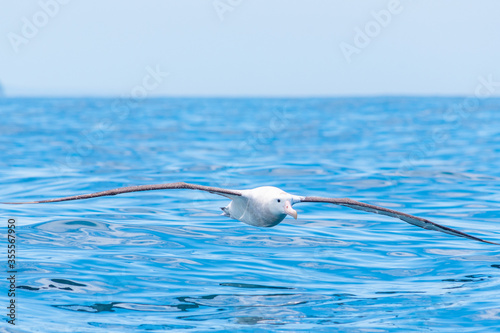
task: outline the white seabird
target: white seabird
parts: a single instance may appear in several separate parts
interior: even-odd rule
[[[390,216],[425,229],[438,231],[453,235],[491,244],[500,245],[500,243],[485,240],[451,228],[435,223],[425,219],[394,210],[360,202],[347,198],[332,198],[312,196],[298,196],[290,194],[278,188],[270,186],[265,186],[247,190],[233,190],[181,182],[171,183],[123,187],[105,191],[53,199],[28,202],[10,202],[4,204],[23,204],[46,203],[93,198],[103,196],[109,196],[131,192],[168,189],[188,189],[205,191],[229,198],[231,201],[226,207],[222,207],[223,215],[257,227],[272,227],[279,224],[288,214],[297,220],[297,212],[291,207],[295,204],[305,202],[329,203],[344,206],[355,209]]]

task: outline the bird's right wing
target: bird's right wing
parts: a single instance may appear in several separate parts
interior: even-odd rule
[[[174,183],[157,184],[149,185],[144,185],[124,187],[98,192],[52,199],[43,200],[27,202],[4,202],[4,204],[22,204],[45,203],[65,201],[74,200],[87,199],[104,196],[111,196],[124,193],[155,190],[172,189],[185,189],[200,190],[224,196],[231,199],[242,195],[241,191],[220,188],[180,182]]]

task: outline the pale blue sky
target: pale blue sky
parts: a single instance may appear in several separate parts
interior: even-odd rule
[[[399,95],[473,95],[480,76],[491,77],[494,82],[500,81],[500,2],[492,0],[449,0],[389,1],[301,0],[152,0],[146,1],[114,0],[58,0],[22,1],[0,0],[2,10],[0,14],[0,79],[7,95],[58,95],[62,96],[143,94],[150,96],[290,96]],[[492,94],[500,95],[500,83]],[[352,53],[348,56],[343,55],[347,49]]]

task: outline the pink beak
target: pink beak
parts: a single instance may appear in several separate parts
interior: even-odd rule
[[[297,219],[298,214],[297,213],[292,207],[290,201],[286,201],[285,204],[285,208],[284,210],[286,214],[291,216],[296,219]]]

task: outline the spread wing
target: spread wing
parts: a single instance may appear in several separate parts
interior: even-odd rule
[[[241,191],[220,188],[186,183],[182,182],[178,182],[174,183],[171,183],[135,186],[123,187],[105,191],[59,198],[35,201],[27,202],[7,202],[4,204],[23,204],[44,203],[65,201],[74,200],[87,199],[104,196],[111,196],[124,193],[155,190],[172,189],[188,189],[205,191],[224,196],[231,199],[236,196],[242,196]]]
[[[310,196],[302,198],[300,202],[311,202],[330,203],[355,209],[388,216],[393,217],[414,225],[425,229],[438,231],[453,235],[491,244],[500,245],[500,243],[491,242],[445,226],[435,223],[425,219],[394,210],[381,207],[360,202],[346,198],[330,198]]]

